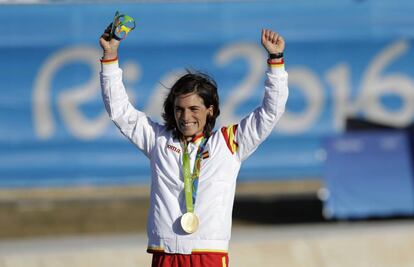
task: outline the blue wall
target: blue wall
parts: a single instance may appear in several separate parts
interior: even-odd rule
[[[397,131],[384,130],[372,132],[354,132],[326,139],[324,146],[327,152],[327,161],[325,165],[324,178],[326,192],[324,196],[324,215],[328,218],[347,219],[372,217],[405,216],[414,214],[414,191],[412,175],[412,164],[410,154],[410,141],[408,137],[408,131]]]
[[[160,83],[167,84],[186,68],[205,71],[214,76],[219,86],[222,112],[220,125],[240,119],[261,102],[266,55],[260,45],[260,31],[263,26],[279,31],[287,40],[286,67],[289,73],[290,96],[285,115],[271,136],[244,165],[240,174],[241,180],[290,179],[320,178],[322,174],[321,144],[323,139],[343,132],[346,115],[352,115],[396,126],[404,126],[412,122],[414,113],[414,51],[413,47],[414,1],[337,1],[265,1],[221,3],[170,3],[55,5],[4,5],[0,7],[0,25],[2,25],[0,73],[1,88],[0,103],[0,186],[38,186],[102,184],[148,183],[148,161],[138,150],[121,136],[104,111],[99,88],[99,60],[101,53],[97,40],[117,9],[137,19],[137,27],[121,45],[120,62],[125,74],[124,80],[135,105],[160,122],[160,106],[165,90]]]

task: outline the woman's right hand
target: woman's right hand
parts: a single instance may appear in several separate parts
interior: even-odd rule
[[[112,25],[112,22],[105,30],[103,34],[101,36],[99,41],[100,45],[103,50],[103,55],[102,59],[105,60],[109,60],[117,58],[118,54],[118,48],[120,44],[120,41],[119,41],[114,38],[110,39],[110,33]]]

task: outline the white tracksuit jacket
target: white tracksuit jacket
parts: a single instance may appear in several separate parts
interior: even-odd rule
[[[242,161],[248,157],[271,132],[284,111],[288,95],[287,74],[283,65],[271,65],[266,73],[265,91],[262,105],[257,108],[250,114],[237,124],[221,128],[213,133],[206,144],[204,156],[201,162],[201,169],[195,206],[194,211],[200,219],[199,229],[194,234],[186,234],[180,227],[180,217],[186,212],[182,169],[182,151],[179,140],[173,138],[171,131],[167,131],[165,127],[153,121],[142,112],[134,108],[129,101],[122,80],[122,71],[116,62],[102,64],[101,83],[103,98],[106,109],[111,119],[125,136],[131,140],[150,160],[151,172],[151,200],[147,226],[148,242],[148,252],[163,251],[169,253],[189,254],[200,252],[227,252],[229,240],[231,235],[232,213],[235,192],[236,180]],[[200,138],[188,145],[192,171]]]

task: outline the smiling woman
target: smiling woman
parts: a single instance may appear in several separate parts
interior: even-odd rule
[[[213,79],[205,74],[199,73],[188,73],[180,78],[173,86],[164,103],[164,110],[163,117],[168,130],[172,130],[176,137],[185,137],[186,140],[190,140],[194,137],[203,133],[207,137],[211,135],[211,131],[214,129],[216,118],[220,115],[219,102],[219,98],[216,84]]]
[[[103,49],[101,83],[104,102],[110,117],[125,136],[131,140],[151,161],[152,178],[151,195],[148,223],[148,252],[153,254],[152,267],[189,266],[228,266],[228,245],[230,237],[232,218],[231,220],[237,178],[241,164],[270,134],[283,113],[288,96],[287,73],[284,68],[283,50],[285,46],[284,39],[277,33],[270,30],[262,30],[261,42],[269,55],[264,97],[262,104],[238,123],[222,127],[220,131],[213,131],[216,120],[220,113],[217,86],[213,79],[203,73],[187,73],[175,82],[164,102],[164,125],[157,124],[143,112],[135,109],[129,100],[122,79],[122,72],[118,64],[118,48],[121,42],[110,38],[108,28],[100,38],[100,44]]]
[[[191,93],[187,94],[178,96],[175,100],[175,105],[174,112],[176,123],[178,130],[182,135],[185,140],[189,141],[198,135],[202,134],[204,130],[208,116],[212,116],[214,108],[213,106],[205,107],[203,99],[195,93]]]

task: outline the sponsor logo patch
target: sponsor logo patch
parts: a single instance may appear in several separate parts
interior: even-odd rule
[[[172,145],[167,144],[167,148],[179,154],[181,151],[180,149]]]

